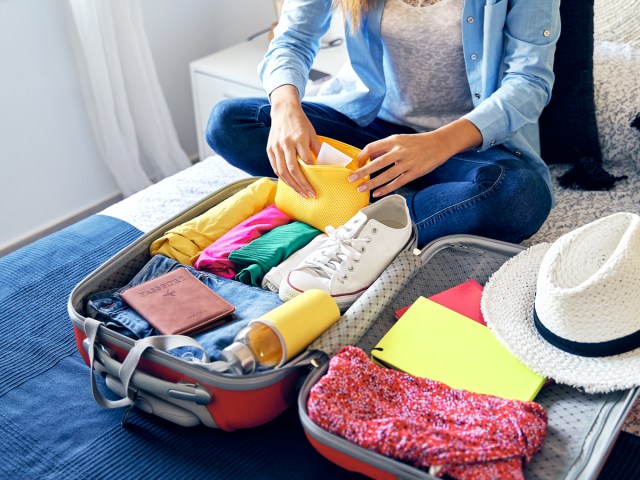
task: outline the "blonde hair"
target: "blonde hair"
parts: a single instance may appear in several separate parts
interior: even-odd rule
[[[376,0],[334,0],[334,6],[341,8],[345,19],[350,18],[351,20],[351,33],[355,32],[361,25],[363,15],[368,11],[375,1]]]

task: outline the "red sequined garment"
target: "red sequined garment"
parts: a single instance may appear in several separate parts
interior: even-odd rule
[[[430,469],[432,474],[470,480],[499,479],[523,479],[522,468],[540,448],[545,438],[547,421],[546,411],[537,403],[508,400],[493,396],[452,389],[443,383],[380,367],[371,362],[364,351],[355,347],[345,347],[331,359],[328,373],[312,388],[308,403],[309,416],[319,426],[360,446],[419,467]]]

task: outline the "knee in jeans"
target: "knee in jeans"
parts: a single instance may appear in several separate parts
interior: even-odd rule
[[[512,218],[513,225],[518,227],[513,237],[507,240],[518,243],[537,232],[546,219],[550,211],[552,202],[551,194],[546,184],[542,178],[533,172],[526,172],[521,178],[521,182],[511,191],[509,197],[511,198],[509,211],[517,218]],[[504,216],[508,218],[509,214]]]
[[[215,151],[220,151],[223,147],[225,138],[229,138],[229,134],[233,127],[234,120],[239,107],[238,102],[234,99],[224,99],[215,105],[211,111],[205,134],[205,138],[208,145]]]

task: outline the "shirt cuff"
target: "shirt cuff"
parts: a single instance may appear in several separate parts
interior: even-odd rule
[[[292,85],[297,89],[300,101],[304,97],[307,79],[296,71],[287,69],[289,70],[284,70],[270,74],[263,82],[263,86],[269,97],[274,90],[279,87],[287,84]]]
[[[463,117],[471,122],[477,127],[481,134],[483,139],[482,144],[477,151],[484,151],[507,140],[505,133],[507,130],[506,120],[502,120],[505,116],[505,112],[497,106],[491,105],[491,102],[485,101]]]

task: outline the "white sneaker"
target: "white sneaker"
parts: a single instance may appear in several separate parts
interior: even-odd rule
[[[393,260],[414,239],[413,228],[405,198],[394,193],[362,209],[344,225],[336,229],[331,226],[326,227],[328,238],[317,250],[311,253],[295,268],[291,271],[280,285],[279,296],[284,301],[288,301],[308,289],[320,289],[329,293],[336,301],[342,312],[355,302],[359,297],[380,275]]]

